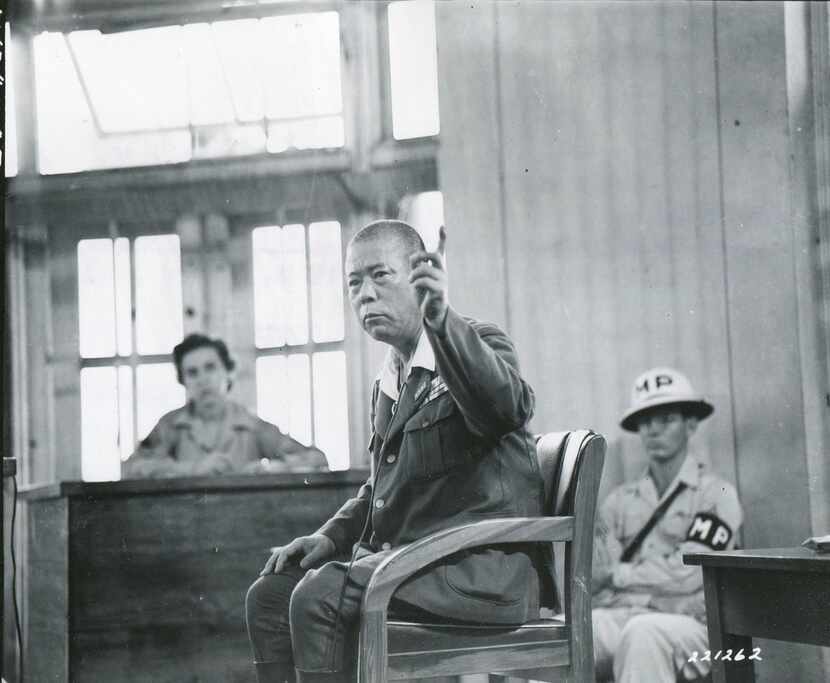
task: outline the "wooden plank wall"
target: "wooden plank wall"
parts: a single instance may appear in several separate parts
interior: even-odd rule
[[[615,4],[603,5],[524,3],[517,5],[480,5],[473,9],[439,5],[439,44],[441,79],[442,114],[442,144],[439,172],[445,198],[449,251],[458,243],[469,250],[452,253],[452,300],[458,309],[508,325],[538,395],[536,430],[590,425],[611,437],[610,484],[634,473],[642,465],[636,438],[623,436],[615,424],[627,403],[633,376],[654,364],[682,367],[718,406],[717,418],[704,426],[702,442],[726,477],[735,478],[728,372],[728,347],[719,189],[712,12],[689,5]]]
[[[453,304],[461,311],[506,325],[518,346],[525,373],[537,391],[536,431],[589,426],[607,435],[610,447],[602,493],[642,468],[639,439],[623,433],[616,423],[626,406],[633,377],[653,364],[680,367],[716,404],[715,416],[703,424],[695,447],[728,479],[737,484],[747,516],[742,541],[747,548],[797,545],[812,532],[811,516],[829,494],[816,477],[809,477],[804,407],[824,413],[822,383],[805,381],[802,374],[827,372],[815,357],[802,356],[805,309],[796,268],[815,267],[815,259],[805,254],[804,221],[793,221],[792,181],[785,10],[783,3],[438,3],[439,75],[442,125],[439,176],[445,202]],[[768,645],[773,662],[759,670],[759,680],[819,680],[819,650]]]

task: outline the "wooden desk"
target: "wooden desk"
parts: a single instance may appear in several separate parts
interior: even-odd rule
[[[742,649],[747,656],[752,653],[752,637],[764,638],[830,646],[830,555],[819,555],[805,548],[783,548],[684,554],[684,563],[702,565],[710,648],[713,659],[718,651],[725,653],[730,649],[735,653]],[[753,660],[746,659],[741,662],[712,661],[713,683],[754,682]]]
[[[268,556],[267,548],[313,531],[366,481],[366,470],[330,473],[300,473],[214,478],[54,484],[20,491],[28,523],[24,660],[27,681],[74,682],[241,683],[255,680],[244,622],[244,595]]]

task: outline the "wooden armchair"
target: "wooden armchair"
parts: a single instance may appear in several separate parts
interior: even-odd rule
[[[397,550],[375,570],[363,598],[359,646],[358,679],[361,683],[383,683],[394,680],[480,673],[493,673],[547,681],[594,681],[591,617],[591,567],[595,508],[605,452],[604,438],[590,431],[548,433],[537,439],[537,452],[545,485],[545,517],[531,518],[499,518],[447,529]],[[427,624],[387,620],[387,608],[394,590],[408,577],[430,563],[464,549],[483,545],[511,543],[555,543],[556,584],[563,613],[515,626]]]

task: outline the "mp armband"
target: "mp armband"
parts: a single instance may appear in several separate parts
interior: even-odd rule
[[[732,537],[733,532],[728,524],[715,515],[710,513],[698,513],[695,516],[687,533],[686,540],[702,544],[716,551],[725,549]]]

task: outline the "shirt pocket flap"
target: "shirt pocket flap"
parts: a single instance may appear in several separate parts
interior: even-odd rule
[[[407,422],[404,427],[404,432],[410,432],[432,427],[437,423],[451,416],[457,412],[456,406],[453,400],[447,394],[427,403],[411,418]]]

